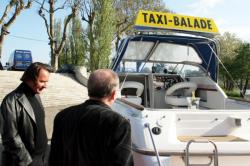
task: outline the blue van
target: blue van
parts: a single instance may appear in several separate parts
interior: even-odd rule
[[[8,63],[6,63],[8,71],[9,70],[26,70],[27,67],[33,62],[32,55],[30,50],[15,50],[10,56]]]

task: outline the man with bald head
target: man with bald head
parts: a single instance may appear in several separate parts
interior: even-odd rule
[[[133,160],[131,146],[131,130],[129,121],[114,111],[110,108],[116,98],[119,87],[119,79],[116,73],[108,69],[100,69],[92,72],[87,83],[89,99],[82,104],[67,108],[56,115],[54,122],[54,128],[51,143],[51,149],[49,161],[49,166],[125,166],[133,166]]]

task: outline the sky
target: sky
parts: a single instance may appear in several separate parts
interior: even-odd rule
[[[167,8],[179,14],[186,15],[209,18],[213,18],[216,23],[220,33],[222,34],[227,31],[231,33],[235,33],[237,37],[238,37],[244,41],[250,42],[250,9],[249,11],[250,1],[248,0],[163,0]],[[48,43],[48,38],[43,20],[37,13],[38,7],[34,5],[33,9],[24,11],[17,18],[15,22],[11,26],[9,30],[10,34],[6,37],[3,45],[3,49],[1,61],[3,65],[7,62],[10,54],[16,49],[24,49],[31,50],[33,57],[34,61],[38,61],[46,63],[50,63],[50,49]],[[0,3],[0,16],[2,16],[3,9],[7,0],[3,0],[5,1]]]
[[[219,30],[220,34],[222,34],[227,31],[231,33],[235,33],[237,37],[238,37],[244,41],[250,42],[250,18],[249,20],[250,12],[249,8],[250,4],[250,0],[164,0],[166,7],[175,12],[179,14],[194,16],[209,18],[213,18]]]

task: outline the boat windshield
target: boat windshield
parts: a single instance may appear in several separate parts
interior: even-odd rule
[[[206,72],[198,66],[196,66],[188,64],[183,64],[177,63],[179,64],[171,63],[155,63],[149,62],[145,63],[128,61],[124,61],[120,64],[118,72],[133,73],[153,73],[172,74],[178,74],[182,76],[183,77],[201,77],[206,76]]]
[[[149,41],[130,41],[126,50],[123,60],[130,61],[140,61],[161,62],[168,62],[175,63],[188,62],[192,63],[201,64],[202,62],[198,54],[195,50],[191,45],[183,45],[171,43],[161,42],[163,43],[157,43]]]
[[[206,72],[201,69],[200,65],[202,61],[195,49],[190,45],[182,45],[173,43],[165,42],[157,43],[149,41],[130,41],[127,48],[125,53],[118,67],[118,72],[139,73],[158,73],[175,74],[179,74],[183,76],[205,76]]]

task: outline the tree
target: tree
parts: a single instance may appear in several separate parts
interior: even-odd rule
[[[56,70],[58,69],[58,64],[59,56],[64,47],[67,35],[67,28],[69,23],[72,19],[73,18],[77,16],[80,6],[80,4],[81,0],[66,0],[62,3],[58,3],[63,1],[51,0],[47,0],[49,1],[43,0],[41,2],[38,0],[35,1],[39,4],[40,4],[39,14],[42,18],[44,21],[49,39],[49,43],[51,52],[51,64],[55,71]],[[55,33],[55,14],[60,10],[67,8],[67,7],[71,7],[69,8],[71,9],[64,22],[63,28],[62,31],[62,36],[60,40],[56,40]],[[64,10],[64,12],[69,11],[69,10]]]
[[[1,30],[0,35],[0,57],[1,59],[2,47],[4,40],[5,36],[9,34],[8,30],[9,28],[13,23],[16,19],[19,14],[20,16],[20,14],[23,10],[31,8],[32,4],[32,0],[9,0],[9,1],[6,6],[4,11],[0,19],[0,26]],[[3,3],[2,1],[1,3]]]
[[[168,12],[171,10],[166,9],[165,4],[161,1],[163,0],[135,0],[137,1],[131,0],[126,0],[128,1],[120,0],[114,0],[114,6],[116,15],[115,19],[116,23],[116,30],[115,35],[116,43],[115,41],[116,49],[117,49],[119,41],[120,41],[121,37],[123,34],[130,35],[134,33],[134,31],[132,27],[134,24],[134,22],[139,10],[141,9],[146,10],[157,11]]]
[[[165,7],[164,3],[160,0],[142,0],[138,1],[128,0],[127,1],[121,0],[109,0],[104,4],[104,0],[85,0],[82,6],[81,12],[83,21],[85,21],[88,25],[88,31],[87,35],[89,47],[90,67],[91,71],[97,68],[108,66],[110,56],[109,58],[108,56],[102,57],[98,54],[106,54],[105,51],[99,50],[99,48],[103,49],[105,47],[100,47],[99,43],[106,40],[106,44],[110,49],[112,44],[110,36],[112,35],[112,40],[115,41],[116,49],[120,39],[123,34],[129,35],[134,33],[132,26],[134,23],[135,17],[140,9],[149,10],[168,11]],[[106,14],[103,12],[97,12],[106,4],[112,11]],[[101,21],[97,21],[100,17],[107,15],[106,20],[106,24],[101,25]],[[104,40],[100,38],[100,34],[107,39]],[[108,43],[107,38],[110,38],[109,46],[107,45]],[[114,29],[113,34],[111,34],[111,29]],[[108,24],[107,21],[108,20],[113,23]],[[107,31],[103,30],[107,27]],[[100,30],[101,33],[97,32]]]
[[[234,86],[234,82],[232,79],[232,78],[238,76],[233,73],[235,73],[234,71],[235,69],[233,63],[235,62],[236,54],[237,56],[237,51],[240,46],[242,42],[239,38],[236,37],[236,35],[228,32],[226,32],[221,36],[219,37],[220,47],[220,55],[219,55],[223,65],[222,65],[220,65],[220,76],[220,80],[222,80],[224,87],[227,90],[232,90]],[[224,64],[225,68],[226,66],[226,71],[223,67]],[[228,72],[230,73],[227,73]]]
[[[234,66],[234,75],[236,75],[238,80],[239,80],[240,84],[239,86],[242,91],[243,95],[246,93],[246,90],[249,83],[250,75],[250,43],[242,43],[238,49],[237,50],[237,55],[235,59]]]
[[[60,18],[59,20],[55,20],[55,24],[54,22],[55,28],[54,27],[55,40],[58,42],[60,42],[60,40],[62,37],[62,32],[63,34],[62,29],[62,24],[63,24]],[[62,52],[60,53],[58,63],[58,67],[61,67],[64,63],[64,57],[65,59],[64,53],[65,51],[63,50],[65,50],[67,38],[66,39],[65,44]],[[64,55],[61,55],[62,54]]]
[[[85,37],[83,34],[84,29],[83,28],[81,23],[81,19],[77,18],[74,18],[72,21],[71,30],[69,40],[71,48],[70,53],[71,51],[72,63],[73,64],[77,66],[83,65],[85,64],[86,54],[86,42]]]
[[[65,45],[64,50],[59,57],[59,67],[63,67],[61,66],[65,64],[70,64],[78,66],[85,65],[86,61],[85,62],[86,56],[86,42],[85,37],[83,34],[84,30],[81,23],[81,18],[80,20],[77,16],[75,19],[74,17],[70,23],[67,33],[68,33],[68,37],[65,42]]]
[[[112,4],[113,0],[87,0],[89,1],[84,1],[82,11],[82,19],[88,24],[87,35],[88,40],[89,60],[89,69],[92,71],[99,68],[107,68],[109,65],[109,55],[111,54],[111,50],[112,40],[114,32],[114,12]]]

